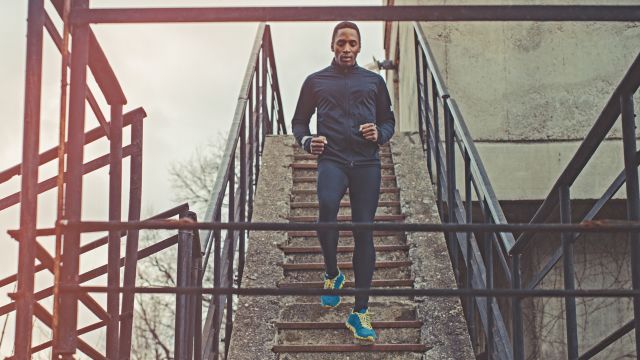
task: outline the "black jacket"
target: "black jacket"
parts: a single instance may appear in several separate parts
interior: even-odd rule
[[[336,64],[334,60],[330,66],[308,76],[303,84],[292,123],[292,129],[297,142],[309,153],[309,138],[302,144],[303,137],[311,135],[309,127],[310,119],[317,108],[317,135],[327,137],[327,143],[319,159],[330,159],[351,166],[380,164],[380,160],[378,151],[379,145],[386,143],[394,133],[395,120],[386,84],[381,76],[358,66],[342,67]],[[378,139],[377,144],[364,138],[359,131],[359,126],[366,123],[375,123],[378,129]]]

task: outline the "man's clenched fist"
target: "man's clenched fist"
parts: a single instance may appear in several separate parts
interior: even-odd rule
[[[370,141],[377,142],[378,138],[378,131],[376,125],[373,123],[369,123],[361,125],[360,126],[360,132],[364,138]]]
[[[314,137],[311,139],[310,148],[312,154],[319,155],[324,151],[325,144],[327,144],[327,142],[326,137],[322,136],[317,136],[319,137]]]

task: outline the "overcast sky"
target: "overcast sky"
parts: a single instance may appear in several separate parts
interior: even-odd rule
[[[236,24],[100,25],[93,28],[128,98],[125,112],[143,106],[148,114],[144,137],[143,216],[169,208],[174,202],[168,177],[168,170],[171,164],[189,159],[197,148],[218,140],[217,134],[228,132],[257,23]],[[21,162],[27,0],[21,1],[3,1],[0,7],[0,46],[2,53],[0,60],[0,116],[2,127],[0,134],[0,170]],[[302,81],[310,73],[328,65],[332,56],[329,46],[332,27],[336,22],[319,23],[275,23],[271,26],[286,119],[289,124]],[[60,72],[59,54],[45,32],[40,150],[45,150],[57,144]],[[235,0],[231,1],[107,0],[92,0],[92,7],[192,6],[371,5],[380,5],[382,0],[262,1]],[[83,219],[107,220],[107,197],[108,171],[102,170],[84,178]],[[0,213],[0,240],[3,249],[0,255],[0,278],[16,272],[18,248],[16,243],[6,235],[6,230],[18,227],[18,205]],[[381,22],[361,22],[360,26],[363,39],[363,48],[358,60],[361,65],[371,62],[372,57],[383,58],[383,26]],[[52,226],[55,206],[55,190],[40,198],[39,227]],[[0,355],[8,355],[12,352],[14,319],[12,314],[0,350]],[[104,141],[86,149],[85,162],[108,152],[108,143]],[[19,190],[19,177],[0,185],[0,198]],[[0,305],[9,301],[6,295],[13,287],[0,288]],[[55,164],[41,170],[41,180],[54,174]],[[86,128],[91,129],[98,124],[93,116],[87,116]],[[51,276],[38,276],[39,287],[51,282]],[[92,262],[82,261],[81,271],[88,269]],[[101,98],[103,112],[108,115],[109,111]],[[58,20],[48,3],[49,14]],[[38,331],[33,334],[37,339],[44,335]],[[0,317],[0,329],[6,318]]]

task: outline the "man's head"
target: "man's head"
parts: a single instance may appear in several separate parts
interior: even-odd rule
[[[356,58],[361,49],[360,32],[356,24],[346,21],[337,24],[334,28],[332,38],[331,47],[336,63],[342,66],[352,66],[355,64]]]

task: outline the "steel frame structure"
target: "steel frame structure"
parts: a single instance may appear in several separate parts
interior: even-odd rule
[[[452,223],[472,223],[472,192],[478,200],[483,224],[506,224],[506,220],[491,186],[486,172],[458,107],[445,86],[432,53],[420,26],[414,23],[417,88],[419,108],[419,128],[426,157],[426,165],[431,175],[435,174],[438,204],[442,220]],[[640,85],[640,53],[616,89],[587,136],[530,222],[534,226],[548,221],[555,207],[559,206],[561,224],[572,224],[570,188],[618,118],[622,118],[625,167],[580,223],[591,224],[596,215],[626,182],[627,188],[628,221],[638,221],[637,169],[640,158],[635,146],[636,136],[633,110],[633,95]],[[459,284],[467,288],[493,288],[495,255],[501,277],[515,289],[522,289],[520,259],[536,232],[524,230],[516,240],[511,232],[482,232],[481,227],[464,232],[447,232],[454,270],[464,266],[464,279],[458,278]],[[511,305],[511,342],[508,336],[508,325],[504,321],[507,312],[487,296],[488,306],[475,299],[475,304],[469,300],[465,303],[468,324],[473,342],[480,333],[474,323],[476,308],[481,318],[482,333],[485,338],[486,352],[490,358],[507,359],[525,359],[524,347],[521,298],[513,297]],[[565,300],[566,312],[566,331],[569,359],[589,359],[634,328],[639,319],[640,303],[634,303],[635,320],[626,324],[584,354],[578,355],[578,335],[575,297],[567,296]],[[525,288],[530,290],[536,287],[562,257],[565,290],[575,290],[573,255],[573,244],[585,231],[575,232],[568,227],[561,234],[562,244]],[[464,190],[456,187],[455,158],[456,144],[464,163]],[[639,258],[637,234],[630,233],[632,248],[632,265]],[[640,283],[640,272],[634,264],[632,272],[634,290]],[[481,247],[475,238],[474,230],[480,233]],[[636,351],[640,354],[640,336],[636,340]],[[441,139],[440,128],[444,128],[445,138]],[[463,262],[458,261],[459,254],[464,258]],[[512,342],[512,349],[504,344]]]
[[[34,292],[34,272],[53,268],[53,258],[35,241],[38,236],[54,235],[56,229],[36,229],[37,195],[53,187],[50,181],[37,184],[39,165],[55,159],[56,148],[39,155],[40,108],[43,34],[46,28],[60,49],[62,42],[44,8],[44,0],[29,0],[27,42],[23,156],[21,165],[0,173],[0,182],[21,174],[21,192],[0,200],[3,209],[20,199],[20,230],[11,234],[20,241],[18,275],[0,281],[3,285],[17,280],[18,288],[13,303],[0,308],[0,314],[16,309],[16,334],[14,359],[29,359],[33,351],[52,346],[59,358],[71,358],[78,349],[95,358],[129,358],[134,293],[176,292],[176,353],[182,358],[211,358],[222,354],[219,344],[221,324],[225,323],[225,355],[233,326],[232,294],[345,293],[368,292],[372,294],[450,296],[464,296],[472,337],[484,332],[487,358],[524,359],[520,300],[526,296],[563,296],[569,304],[577,296],[634,296],[635,320],[640,321],[640,263],[633,261],[633,290],[575,290],[569,280],[564,291],[521,289],[519,259],[530,238],[527,231],[516,241],[511,232],[515,230],[564,231],[562,254],[570,259],[573,233],[583,231],[629,231],[636,261],[640,253],[638,224],[592,226],[569,225],[570,186],[620,112],[624,126],[625,172],[603,197],[626,180],[630,221],[640,218],[632,96],[640,80],[640,59],[634,63],[558,183],[528,227],[508,225],[456,103],[447,91],[420,27],[416,26],[416,70],[419,101],[419,124],[427,168],[436,186],[441,217],[447,224],[400,225],[397,231],[445,231],[458,283],[466,289],[386,290],[250,289],[233,288],[233,265],[235,249],[240,250],[238,277],[241,282],[246,231],[260,227],[250,223],[255,183],[259,173],[259,160],[266,133],[286,133],[272,44],[268,25],[259,26],[223,157],[223,171],[219,172],[204,223],[194,223],[195,216],[184,205],[154,217],[160,219],[180,215],[181,222],[140,221],[142,146],[144,110],[123,114],[126,98],[89,25],[94,23],[313,21],[341,20],[346,17],[357,20],[414,21],[615,21],[640,22],[640,6],[460,6],[284,7],[140,9],[91,9],[88,0],[74,0],[68,19],[73,24],[67,153],[66,189],[64,218],[55,225],[65,233],[60,286],[60,313],[49,314],[36,302],[53,292],[53,288]],[[178,243],[179,284],[177,288],[155,289],[135,288],[136,261]],[[110,168],[109,222],[98,224],[83,223],[81,217],[82,176],[107,164]],[[57,342],[31,346],[31,324],[34,315],[49,325],[56,316],[66,319],[57,326]],[[82,253],[107,243],[109,247],[108,264],[80,275],[78,265]],[[138,229],[155,227],[181,229],[178,235],[139,251]],[[131,168],[128,221],[121,221],[122,157],[131,156]],[[100,327],[107,326],[107,357],[81,341],[77,336]],[[105,136],[110,140],[110,154],[83,164],[84,145]],[[110,107],[110,122],[106,121],[86,83],[89,68]],[[513,339],[509,339],[500,308],[493,298],[499,296],[512,297]],[[457,144],[465,162],[464,201],[455,185],[454,155]],[[100,317],[99,323],[77,330],[78,300]],[[214,294],[202,331],[199,317],[194,317],[200,293]],[[509,290],[493,289],[493,255],[513,287]],[[550,205],[561,201],[564,224],[541,224]],[[80,247],[80,234],[94,229],[109,231],[109,236]],[[87,101],[101,124],[99,128],[83,133]],[[471,224],[472,190],[480,200],[484,224]],[[576,358],[575,318],[569,318],[567,330],[571,359]],[[213,251],[214,287],[202,287],[203,275]],[[80,287],[81,283],[108,272],[108,287]],[[272,230],[284,230],[290,227],[319,228],[319,224],[278,224],[262,224]],[[106,311],[88,295],[92,291],[106,291],[108,299]],[[122,148],[122,127],[132,125],[131,145]],[[349,230],[359,226],[381,229],[393,224],[335,225]],[[230,202],[227,223],[222,222],[222,206],[225,196]],[[603,347],[610,343],[631,326],[627,325],[603,341]],[[121,258],[118,245],[125,234],[127,239],[126,256]],[[479,312],[482,330],[474,331],[473,311]],[[60,15],[64,0],[51,0]],[[124,279],[119,279],[119,268],[125,266]],[[445,128],[444,143],[439,133],[441,126]],[[640,334],[636,334],[636,346],[640,349]],[[240,185],[234,183],[238,167]],[[565,273],[574,271],[567,261]],[[485,235],[476,241],[477,230]],[[229,229],[223,238],[221,229]]]

